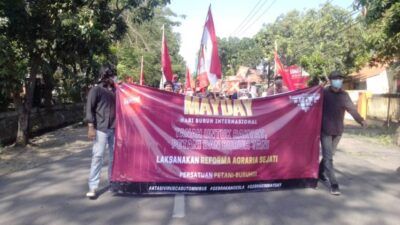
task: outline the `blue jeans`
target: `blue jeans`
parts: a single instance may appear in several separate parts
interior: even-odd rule
[[[96,137],[94,141],[92,152],[92,158],[90,171],[88,184],[90,189],[97,189],[99,185],[100,181],[100,175],[101,169],[103,165],[104,152],[108,143],[109,156],[108,169],[108,178],[110,181],[113,161],[114,145],[114,129],[109,129],[105,132],[96,130]]]
[[[320,162],[319,172],[320,176],[324,175],[328,178],[331,185],[334,184],[338,184],[335,174],[334,170],[333,161],[333,157],[337,149],[337,146],[341,138],[341,135],[333,135],[335,136],[321,134],[322,157],[321,164]]]

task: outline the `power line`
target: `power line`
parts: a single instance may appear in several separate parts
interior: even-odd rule
[[[257,15],[264,6],[268,1],[269,0],[265,0],[257,9],[254,13],[250,12],[248,16],[255,15]],[[253,18],[254,18],[253,16],[252,18],[248,18],[250,19],[244,23],[243,26],[242,26],[235,30],[236,32],[233,33],[236,34],[240,32],[243,28],[247,26],[252,19]]]
[[[335,33],[335,35],[337,35],[343,32],[348,30],[355,25],[361,22],[359,21],[357,21],[353,23],[351,21],[350,24],[350,25],[346,27],[347,24],[349,24],[349,23],[345,24],[344,28],[343,28]],[[328,40],[323,38],[323,39],[316,42],[314,42],[314,47],[317,44],[322,42],[323,41]],[[306,47],[296,51],[294,55],[295,55],[300,52],[308,48]],[[349,19],[350,19],[352,15],[354,15],[357,11],[351,13]],[[331,38],[332,36],[328,37],[324,37],[327,38]],[[329,25],[329,23],[325,25],[325,26]]]
[[[275,0],[269,5],[269,7],[265,9],[267,10],[264,10],[260,16],[243,30],[241,32],[245,33],[244,32],[246,31],[256,23],[254,22],[256,22],[269,11],[276,1],[277,0]]]
[[[320,27],[321,31],[321,33],[327,30],[325,30],[325,29],[332,25],[333,22],[335,22],[334,19],[329,20],[325,25],[324,25]],[[348,13],[348,18],[345,19],[351,19],[352,16],[358,12],[358,11],[355,10]],[[302,42],[300,41],[293,44],[297,45],[295,44],[301,44]],[[306,38],[303,36],[299,38],[298,39]],[[345,23],[346,26],[349,23]]]
[[[268,8],[256,19],[253,23],[244,30],[240,31],[242,32],[245,32],[246,31],[266,13],[272,6],[276,1],[276,0],[273,1],[275,2],[272,2]],[[323,29],[328,26],[332,24],[329,23],[333,22],[333,19],[332,19],[328,21],[329,22],[320,28]],[[358,12],[357,10],[353,10],[353,11],[348,14],[350,14],[349,17],[353,16],[354,14]],[[325,3],[328,4],[332,3],[333,0],[329,0]],[[351,8],[353,5],[354,4],[350,4],[350,5],[345,8]]]
[[[236,31],[238,31],[250,17],[253,13],[252,13],[262,1],[263,0],[259,0],[253,8],[245,18],[240,24],[231,34],[232,37],[232,34],[236,33]],[[265,0],[265,2],[267,1],[269,0]]]

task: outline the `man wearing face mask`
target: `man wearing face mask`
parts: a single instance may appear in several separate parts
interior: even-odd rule
[[[349,112],[356,121],[365,127],[366,123],[365,121],[357,111],[347,92],[342,89],[344,76],[339,71],[334,71],[329,75],[330,85],[324,89],[323,98],[323,106],[322,123],[321,134],[322,160],[319,169],[319,179],[325,182],[329,181],[331,194],[336,195],[340,195],[340,191],[338,183],[335,176],[333,162],[333,157],[343,132],[344,124],[344,117],[345,111]]]
[[[92,158],[88,184],[89,186],[89,192],[85,195],[89,198],[96,198],[96,189],[98,189],[100,178],[100,174],[103,162],[104,154],[107,145],[109,153],[108,176],[110,181],[113,160],[114,146],[115,111],[115,88],[117,75],[115,69],[110,66],[104,66],[100,69],[99,76],[100,74],[100,79],[97,85],[91,89],[88,95],[86,109],[86,120],[88,123],[88,137],[90,140],[94,140],[92,151]]]
[[[268,88],[267,90],[267,94],[268,96],[277,94],[284,93],[289,91],[287,87],[283,85],[283,81],[281,76],[276,76],[274,82],[274,86]]]

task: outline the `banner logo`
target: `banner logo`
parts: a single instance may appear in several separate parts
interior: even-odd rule
[[[289,96],[289,99],[294,103],[298,105],[301,109],[302,110],[306,112],[320,99],[320,94],[318,93],[314,93],[312,94],[304,94],[292,96]]]

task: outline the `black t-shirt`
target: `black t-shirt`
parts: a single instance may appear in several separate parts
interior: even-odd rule
[[[93,123],[95,128],[96,129],[104,132],[108,129],[115,129],[115,89],[110,90],[101,82],[99,85],[92,88],[89,92],[87,100],[86,111],[86,121],[89,123]]]

